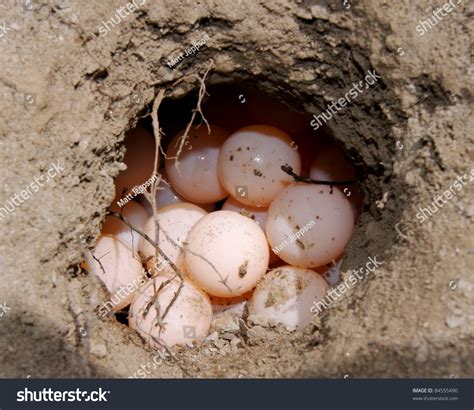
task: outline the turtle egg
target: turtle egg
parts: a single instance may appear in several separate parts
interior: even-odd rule
[[[308,269],[304,269],[287,265],[274,269],[266,274],[258,284],[249,303],[249,311],[250,319],[268,322],[270,324],[282,324],[291,329],[300,329],[310,324],[313,316],[311,312],[311,307],[314,301],[318,302],[323,298],[330,287],[323,278],[315,272]]]
[[[274,252],[282,259],[288,263],[299,267],[308,268],[317,267],[329,263],[341,255],[352,234],[354,227],[354,220],[351,205],[342,192],[334,187],[325,185],[297,183],[286,188],[274,199],[269,208],[266,229],[267,238]]]
[[[183,131],[176,135],[171,141],[167,150],[167,159],[165,163],[166,170],[171,184],[175,190],[188,200],[197,204],[206,204],[219,201],[228,196],[228,194],[222,186],[217,176],[217,163],[220,148],[229,135],[227,131],[215,125],[210,125],[211,132],[208,134],[208,128],[203,125],[199,127],[193,126],[189,130],[187,142],[179,156],[179,164],[177,168],[175,157],[177,156],[179,140],[184,133]]]
[[[142,127],[137,127],[127,133],[125,140],[126,153],[123,162],[127,165],[127,169],[119,173],[115,179],[116,193],[116,197],[120,198],[124,190],[131,191],[135,186],[144,184],[152,176],[154,168],[155,152],[155,140],[152,134]]]
[[[220,313],[229,311],[239,315],[243,317],[244,311],[248,301],[252,295],[252,291],[250,291],[242,295],[234,297],[224,297],[210,296],[213,312],[215,315]]]
[[[215,296],[228,297],[238,296],[252,289],[267,269],[269,260],[269,247],[262,229],[251,219],[231,211],[216,211],[199,220],[189,233],[185,244],[185,261],[186,271],[194,282],[208,293]]]
[[[84,266],[88,272],[98,277],[105,285],[109,292],[113,295],[118,294],[120,297],[120,302],[115,303],[116,306],[115,311],[128,305],[133,297],[133,292],[136,288],[130,290],[129,286],[136,284],[142,272],[142,266],[139,260],[134,258],[130,246],[112,235],[101,235],[95,247],[93,254],[87,253]]]
[[[223,205],[221,210],[227,210],[237,212],[244,216],[247,216],[254,220],[261,228],[265,232],[266,221],[268,212],[268,208],[255,207],[243,204],[239,202],[235,199],[233,197],[229,197]],[[271,251],[270,252],[270,264],[274,263],[280,258]]]
[[[175,191],[168,181],[167,175],[165,169],[160,170],[161,178],[160,182],[157,187],[156,194],[156,204],[157,210],[165,206],[177,203],[187,202],[185,199]],[[139,198],[139,201],[146,210],[150,216],[152,214],[152,207],[149,201],[142,194]]]
[[[114,216],[108,216],[102,226],[101,233],[105,235],[112,235],[128,244],[134,251],[137,249],[139,241],[141,237],[120,219]],[[115,212],[120,213],[136,228],[142,230],[149,217],[143,206],[134,201],[130,201],[120,209],[116,204],[113,204],[111,208]]]
[[[169,183],[165,169],[161,169],[160,173],[162,177],[156,191],[156,206],[158,210],[163,207],[173,204],[187,202],[187,200],[174,190],[170,183]],[[153,215],[152,206],[148,200],[144,195],[140,195],[138,198],[139,203],[144,207],[149,216]],[[208,204],[204,204],[198,205],[207,212],[212,212],[215,208],[215,203]]]
[[[184,269],[184,263],[183,244],[187,237],[189,232],[194,225],[207,214],[204,210],[197,206],[189,203],[177,203],[161,208],[157,214],[158,222],[160,226],[159,237],[157,242],[160,249],[180,270]],[[156,265],[158,270],[171,273],[175,271],[160,257],[155,261],[156,251],[154,246],[148,242],[145,238],[140,238],[139,248],[149,267],[151,270]],[[146,223],[144,229],[144,233],[148,235],[151,239],[155,241],[155,222],[153,217],[150,217]]]
[[[208,333],[212,319],[212,307],[208,296],[188,280],[184,280],[181,287],[181,280],[177,277],[165,275],[157,277],[142,287],[130,306],[129,315],[129,325],[139,333],[149,345],[155,348],[160,348],[164,344],[170,347],[176,344],[182,344],[204,338]],[[158,292],[158,290],[166,281],[170,282]],[[168,312],[164,318],[163,315],[169,307]],[[171,304],[177,292],[177,297]]]
[[[268,208],[254,207],[242,203],[231,197],[229,197],[222,206],[222,210],[233,211],[239,213],[252,219],[264,230],[266,222]]]
[[[255,125],[240,129],[231,135],[222,146],[219,156],[218,169],[219,179],[229,194],[242,203],[253,206],[262,207],[267,207],[279,192],[293,181],[292,177],[281,170],[281,166],[286,164],[290,165],[295,173],[299,174],[301,170],[301,161],[298,152],[292,148],[292,141],[286,133],[274,127],[263,125]]]
[[[321,151],[311,164],[310,174],[310,178],[316,180],[336,181],[347,180],[355,180],[355,173],[352,165],[347,158],[343,150],[334,143]],[[358,219],[362,211],[363,203],[363,197],[358,187],[354,184],[350,185],[340,186],[336,189],[340,189],[347,197],[352,207],[355,221]]]

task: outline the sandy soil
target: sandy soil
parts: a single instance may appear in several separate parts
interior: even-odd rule
[[[104,36],[98,31],[123,3],[110,1],[86,2],[34,0],[31,10],[12,0],[1,4],[1,16],[9,30],[1,37],[0,101],[2,205],[60,160],[65,169],[1,221],[0,302],[11,308],[0,317],[0,376],[5,377],[79,377],[92,376],[129,377],[157,353],[146,348],[139,337],[112,317],[101,322],[93,310],[107,296],[99,284],[77,268],[85,246],[93,246],[106,210],[114,197],[113,178],[122,167],[124,132],[133,126],[162,87],[168,98],[182,96],[196,87],[190,80],[173,89],[172,81],[193,73],[202,73],[211,57],[215,61],[210,82],[248,80],[300,108],[310,119],[373,69],[382,78],[329,123],[336,138],[344,144],[358,165],[365,194],[365,209],[343,265],[344,274],[365,265],[371,256],[385,263],[330,308],[305,331],[289,333],[283,329],[267,329],[257,325],[249,328],[242,345],[219,339],[214,350],[205,345],[176,351],[180,364],[161,365],[151,371],[149,377],[466,377],[474,376],[474,310],[473,185],[470,181],[423,224],[415,217],[419,207],[426,207],[459,177],[473,168],[472,95],[474,77],[471,58],[473,3],[463,2],[422,37],[414,30],[419,20],[431,17],[430,1],[297,1],[204,0],[197,2],[149,0]],[[209,39],[199,52],[169,69],[166,62],[208,34]]]

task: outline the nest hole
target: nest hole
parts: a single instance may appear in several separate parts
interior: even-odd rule
[[[301,155],[301,170],[298,175],[305,179],[311,178],[311,165],[318,156],[334,148],[339,155],[335,160],[343,161],[342,168],[346,168],[346,174],[326,175],[325,180],[338,181],[342,178],[354,180],[354,184],[343,186],[331,185],[331,189],[339,189],[344,192],[353,209],[355,224],[363,210],[363,192],[356,180],[363,174],[359,164],[352,163],[350,156],[346,151],[343,144],[336,140],[330,128],[324,124],[315,131],[310,124],[310,117],[305,111],[302,104],[290,97],[282,98],[257,89],[249,82],[217,84],[208,86],[207,93],[202,103],[202,111],[209,124],[223,128],[231,134],[243,127],[260,124],[274,127],[286,132],[292,141],[290,146]],[[165,98],[161,104],[158,113],[159,123],[162,134],[161,148],[166,152],[172,138],[189,124],[198,99],[198,90],[193,90],[180,98]],[[341,256],[315,269],[332,287],[340,281]],[[151,116],[143,115],[136,125],[145,129],[154,134]],[[114,314],[119,323],[128,324],[128,306]],[[129,149],[136,144],[133,133],[128,133],[124,144]],[[207,126],[201,115],[196,115],[193,125],[204,128]],[[147,202],[141,194],[133,194],[130,200],[142,203]],[[123,200],[131,191],[123,188],[115,193]],[[269,269],[288,264],[277,258],[270,265]],[[220,210],[226,199],[214,203],[212,211]],[[161,151],[160,156],[160,167],[164,165],[165,157]]]

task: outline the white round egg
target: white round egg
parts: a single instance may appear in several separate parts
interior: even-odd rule
[[[314,180],[336,181],[355,180],[355,172],[353,167],[343,150],[335,144],[331,144],[322,150],[312,162],[309,177]],[[338,185],[337,188],[343,192],[348,199],[352,207],[355,221],[357,221],[362,211],[363,201],[363,197],[358,187],[354,184],[350,185]]]
[[[210,296],[213,312],[215,315],[220,313],[229,311],[233,313],[238,314],[240,317],[243,316],[248,301],[252,295],[252,291],[250,291],[242,295],[234,297],[226,297]]]
[[[162,169],[159,174],[163,175],[156,191],[156,205],[158,210],[163,207],[173,204],[187,202],[187,200],[178,193],[174,189],[169,182],[167,177],[166,170]],[[144,195],[139,195],[138,200],[140,204],[144,207],[146,211],[149,216],[153,215],[152,206],[148,200]],[[207,212],[211,212],[215,210],[215,203],[211,203],[205,204],[198,205]]]
[[[162,169],[160,173],[162,177],[157,187],[155,199],[156,199],[157,210],[165,206],[177,203],[187,202],[186,199],[176,192],[170,184],[167,177],[166,170]],[[152,215],[152,207],[149,201],[142,195],[139,196],[139,201],[146,210],[149,215]]]
[[[235,212],[239,213],[252,219],[260,226],[262,230],[265,230],[268,208],[256,207],[244,204],[238,201],[232,197],[229,197],[222,206],[222,210],[226,210]]]
[[[307,268],[317,267],[328,263],[340,256],[351,237],[354,227],[354,222],[352,210],[350,203],[341,191],[331,186],[315,184],[308,184],[298,183],[285,188],[275,199],[269,207],[266,229],[267,238],[274,252],[282,259],[288,263],[298,267]]]
[[[311,270],[299,268],[288,265],[274,269],[266,274],[258,284],[248,305],[250,318],[254,317],[271,325],[282,324],[290,329],[300,329],[310,324],[313,316],[311,312],[311,307],[313,303],[322,300],[330,287],[323,278],[318,274]]]
[[[129,312],[129,326],[136,330],[151,347],[160,348],[162,344],[170,347],[176,344],[182,344],[204,338],[208,333],[212,319],[212,307],[208,296],[189,281],[185,279],[180,290],[181,281],[179,277],[166,275],[157,277],[152,281],[144,285],[139,291],[137,296],[131,304]],[[179,293],[163,319],[164,314],[178,291]],[[172,278],[170,283],[158,291],[163,283]]]
[[[131,248],[127,243],[111,235],[102,235],[99,238],[92,254],[87,252],[86,256],[84,266],[88,272],[95,275],[103,282],[110,293],[115,306],[113,310],[118,310],[126,306],[130,303],[135,292],[143,281],[143,271],[141,263],[138,259],[133,256]]]
[[[180,270],[184,270],[184,260],[183,245],[187,238],[189,232],[194,225],[207,214],[203,209],[195,205],[188,203],[178,203],[163,207],[158,212],[158,222],[161,228],[157,242],[160,249]],[[156,259],[156,250],[154,246],[148,242],[145,238],[140,238],[139,248],[143,256],[147,261],[147,266],[153,271],[173,273],[174,271],[171,267],[161,256]],[[146,223],[144,229],[145,234],[155,241],[155,222],[153,217],[150,217]]]
[[[222,210],[225,210],[237,212],[244,216],[250,217],[252,219],[259,225],[265,233],[265,229],[268,212],[268,208],[256,207],[244,204],[238,201],[232,197],[229,197],[222,206]],[[278,256],[270,250],[270,258],[269,263],[272,264],[279,260]]]
[[[279,192],[293,181],[292,177],[282,171],[281,166],[286,164],[290,165],[295,173],[301,173],[301,160],[297,151],[292,148],[292,141],[286,133],[274,127],[263,125],[255,125],[240,129],[232,134],[224,143],[219,154],[218,171],[220,181],[232,197],[245,204],[260,207],[267,207]]]
[[[210,125],[210,134],[205,124],[198,127],[193,125],[190,129],[187,142],[179,156],[179,165],[177,168],[175,158],[177,155],[179,144],[179,140],[184,133],[183,130],[173,138],[170,143],[167,150],[167,158],[165,165],[169,180],[174,189],[189,201],[198,204],[206,204],[216,202],[228,196],[220,182],[217,175],[217,162],[220,149],[224,141],[228,138],[229,134],[226,130],[214,125]]]
[[[268,268],[269,256],[269,250],[265,235],[256,222],[235,212],[227,211],[216,211],[201,219],[189,232],[185,248],[185,259],[186,271],[194,282],[209,294],[224,297],[238,296],[252,289]]]
[[[133,251],[135,256],[138,245],[141,236],[133,230],[130,227],[117,217],[113,216],[108,216],[105,220],[100,232],[104,235],[112,235],[127,243]],[[137,229],[142,230],[149,217],[144,208],[138,203],[134,201],[129,201],[121,208],[114,203],[110,208],[115,212],[120,213]]]

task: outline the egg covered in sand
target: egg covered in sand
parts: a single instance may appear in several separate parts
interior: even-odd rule
[[[191,341],[203,339],[208,333],[212,319],[212,307],[208,296],[187,279],[182,283],[178,276],[164,275],[157,277],[142,287],[130,306],[129,315],[129,326],[136,330],[151,347],[158,348],[164,344],[169,347],[178,344],[184,344]],[[171,281],[167,285],[161,288],[167,281]]]
[[[311,307],[314,301],[318,302],[323,299],[330,286],[326,282],[319,274],[311,270],[286,265],[275,269],[267,273],[257,286],[249,303],[249,313],[253,321],[267,322],[270,324],[282,324],[290,329],[301,329],[308,325],[312,319]]]

